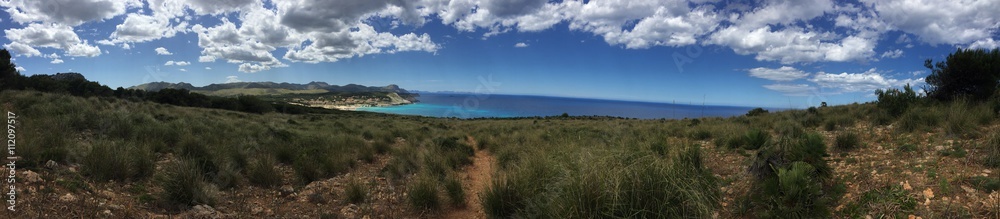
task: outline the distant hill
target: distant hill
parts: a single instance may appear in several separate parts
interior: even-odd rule
[[[136,89],[150,91],[157,91],[168,88],[177,89],[185,89],[193,91],[200,91],[209,92],[234,89],[247,89],[251,90],[264,89],[271,89],[296,91],[325,90],[331,92],[345,92],[349,93],[368,92],[383,92],[405,94],[409,93],[408,91],[399,87],[398,85],[392,84],[383,87],[375,86],[366,86],[354,84],[348,84],[343,86],[335,85],[331,85],[325,82],[312,82],[305,84],[267,82],[241,82],[218,84],[212,84],[201,87],[196,87],[186,83],[153,82],[130,87],[130,89]]]

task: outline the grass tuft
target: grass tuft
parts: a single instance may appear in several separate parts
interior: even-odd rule
[[[345,200],[349,203],[358,204],[364,202],[367,198],[368,188],[356,179],[348,180],[344,193],[345,193]]]
[[[848,151],[860,148],[861,144],[860,139],[857,133],[848,131],[849,132],[842,132],[836,136],[836,138],[834,146],[839,150],[844,151]]]

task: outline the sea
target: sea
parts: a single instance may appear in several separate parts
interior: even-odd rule
[[[383,107],[360,107],[358,111],[364,111],[395,114],[435,117],[480,118],[498,118],[548,116],[558,116],[564,113],[573,116],[606,116],[645,119],[674,119],[712,117],[727,117],[743,115],[754,107],[699,105],[612,100],[542,96],[489,94],[451,93],[420,93],[418,98],[419,102],[412,104]]]

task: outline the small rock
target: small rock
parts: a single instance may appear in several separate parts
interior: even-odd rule
[[[47,168],[51,169],[55,169],[59,166],[56,162],[52,160],[48,160],[45,164],[44,166]]]
[[[72,202],[76,200],[77,198],[71,194],[69,193],[68,193],[65,195],[60,197],[59,200],[65,202]]]
[[[292,194],[293,192],[294,194],[294,189],[292,186],[288,185],[285,185],[280,188],[280,195],[283,196],[287,196]]]
[[[988,169],[985,169],[981,172],[988,174],[992,173],[992,171]]]
[[[912,189],[911,185],[907,182],[909,181],[905,181],[902,185],[904,189],[904,190],[911,191]]]
[[[102,212],[104,216],[108,216],[109,217],[113,216],[113,214],[111,210],[105,210]]]
[[[968,187],[964,185],[959,186],[965,191],[968,193],[975,193],[976,191],[975,189]]]
[[[216,215],[217,211],[215,209],[208,205],[197,205],[191,209],[191,211],[196,217],[201,218],[205,218],[209,217],[214,218],[218,218],[218,215]]]
[[[924,190],[923,193],[926,198],[930,199],[934,198],[934,193],[932,189],[930,188],[928,188]]]
[[[31,183],[39,182],[43,182],[43,181],[39,175],[39,174],[29,170],[27,170],[23,172],[24,178],[26,182]]]
[[[114,198],[114,193],[108,190],[103,190],[105,191],[101,191],[100,194],[106,198],[111,199],[113,196]]]

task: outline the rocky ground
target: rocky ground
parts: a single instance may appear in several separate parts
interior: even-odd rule
[[[442,210],[433,212],[414,210],[406,201],[406,179],[395,182],[379,174],[391,158],[387,155],[379,155],[370,163],[359,161],[357,166],[348,173],[303,185],[295,185],[287,180],[281,186],[274,188],[261,188],[249,186],[219,191],[218,203],[212,206],[201,205],[178,211],[171,211],[150,207],[157,191],[151,183],[97,182],[86,180],[80,175],[78,166],[49,162],[44,167],[33,171],[17,169],[17,198],[16,211],[0,213],[0,218],[486,218],[478,198],[490,181],[495,166],[494,157],[484,150],[476,150],[474,164],[463,168],[461,174],[465,188],[467,205],[460,207],[445,206]],[[979,145],[984,140],[954,140],[934,133],[912,134],[899,134],[891,131],[891,127],[871,127],[859,125],[851,128],[861,134],[865,146],[852,151],[829,150],[828,162],[835,170],[835,178],[844,184],[846,192],[832,209],[835,215],[848,204],[857,201],[864,192],[892,185],[899,185],[919,204],[914,211],[905,214],[911,218],[952,218],[956,217],[997,218],[1000,211],[1000,192],[989,193],[978,190],[965,179],[973,176],[1000,177],[996,169],[987,168],[976,162],[982,155],[977,147],[965,146],[967,154],[963,156],[945,156],[941,154],[953,145]],[[716,147],[709,141],[703,141],[705,164],[720,179],[723,193],[717,218],[733,218],[737,210],[733,202],[750,188],[751,179],[745,170],[754,151],[740,151]],[[344,192],[348,180],[363,182],[368,191],[367,200],[357,204],[347,203]],[[292,167],[280,165],[285,180],[294,178]],[[173,159],[170,154],[161,156],[156,167],[161,167]],[[831,146],[836,133],[821,131]],[[899,209],[875,209],[884,213],[891,213]],[[913,144],[913,149],[900,149],[902,144]],[[468,141],[474,145],[476,140],[470,137]]]
[[[358,160],[358,165],[349,172],[326,180],[315,181],[304,186],[297,186],[288,180],[295,178],[293,168],[285,165],[278,166],[285,180],[282,186],[275,188],[260,188],[252,186],[243,186],[238,189],[223,190],[219,191],[216,205],[198,205],[182,211],[168,211],[161,208],[146,208],[156,192],[151,184],[140,184],[116,182],[97,183],[82,179],[77,166],[66,166],[51,162],[42,170],[34,171],[26,170],[17,172],[18,188],[16,212],[5,211],[0,218],[443,218],[485,218],[478,197],[491,176],[493,159],[487,152],[478,149],[473,165],[464,167],[461,174],[466,191],[468,205],[461,207],[446,207],[440,211],[433,212],[414,210],[406,201],[406,179],[394,182],[380,173],[390,159],[389,155],[379,155],[370,164]],[[361,203],[354,204],[346,202],[344,192],[349,179],[363,182],[367,192],[367,199]],[[157,163],[158,169],[173,159],[171,155],[164,155]]]
[[[966,140],[951,140],[941,137],[941,132],[916,134],[900,134],[892,131],[891,127],[870,127],[866,125],[859,125],[851,129],[861,134],[864,147],[850,151],[840,151],[830,148],[827,161],[835,171],[834,177],[844,184],[846,192],[831,210],[837,217],[847,204],[857,201],[863,193],[888,186],[900,185],[918,204],[914,211],[902,214],[912,218],[1000,218],[1000,191],[986,192],[975,189],[966,179],[975,176],[1000,177],[996,169],[984,167],[977,162],[981,157],[980,149],[970,146],[983,144],[984,139]],[[710,142],[704,141],[706,165],[722,180],[723,197],[718,217],[723,218],[734,218],[734,212],[738,210],[733,203],[750,188],[751,177],[746,171],[752,157],[753,151],[737,151],[716,147]],[[965,145],[968,154],[962,157],[952,156],[944,156],[939,152],[947,150],[956,144]],[[873,206],[874,210],[866,218],[876,217],[880,213],[892,215],[901,211],[893,206]],[[825,137],[827,145],[831,146],[836,136],[835,132],[820,131]],[[899,147],[906,144],[916,146],[912,151]]]

